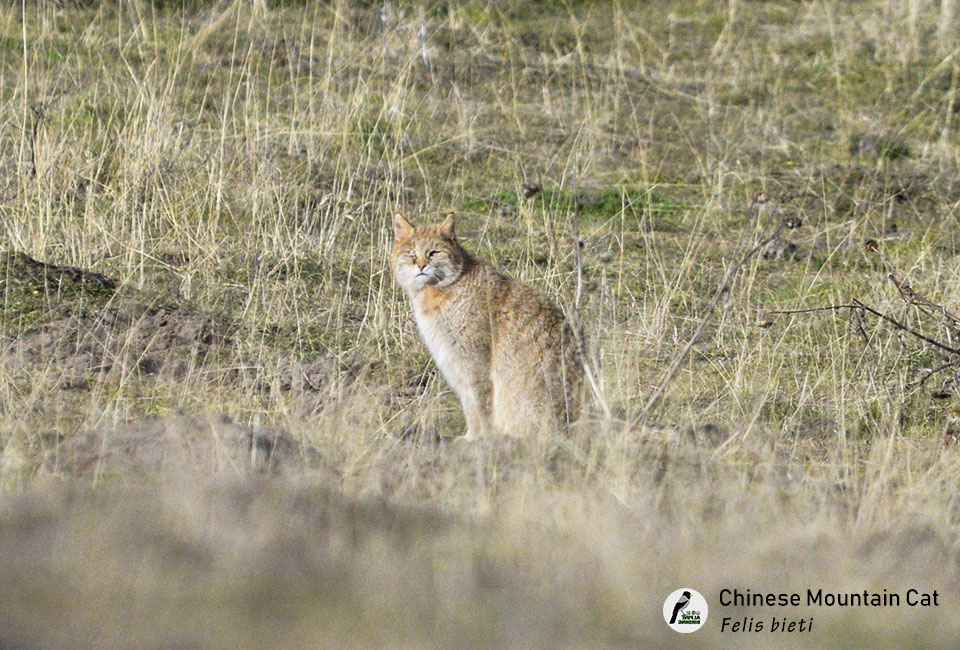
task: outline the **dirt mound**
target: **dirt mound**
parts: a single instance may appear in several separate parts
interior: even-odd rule
[[[60,375],[62,388],[80,388],[97,374],[108,373],[158,375],[176,379],[183,377],[192,368],[220,357],[220,346],[229,340],[224,332],[225,328],[208,317],[177,307],[148,310],[135,315],[121,308],[108,307],[89,311],[68,310],[59,318],[54,318],[30,330],[0,337],[0,357],[23,369],[40,364],[57,368]]]
[[[218,348],[230,340],[226,324],[177,304],[163,304],[137,292],[117,290],[117,282],[99,273],[41,262],[19,252],[0,254],[0,289],[4,295],[0,334],[0,361],[13,370],[28,373],[38,365],[56,369],[62,388],[75,389],[84,387],[96,375],[106,373],[162,375],[179,379],[193,367],[217,356]]]
[[[73,267],[56,265],[39,261],[20,251],[14,251],[0,254],[0,269],[3,273],[0,283],[8,291],[12,290],[35,294],[41,291],[65,291],[71,293],[76,293],[82,290],[107,296],[113,293],[117,287],[117,283],[101,274]]]
[[[203,312],[169,299],[119,286],[118,282],[96,272],[40,262],[22,253],[0,253],[0,364],[9,374],[27,380],[39,376],[52,377],[54,386],[66,390],[86,390],[107,376],[122,378],[145,376],[177,381],[199,376],[208,381],[241,385],[256,392],[275,390],[315,395],[332,376],[351,368],[329,357],[304,360],[284,349],[258,350],[253,358],[242,352],[243,346],[234,345],[240,325],[229,318]]]
[[[233,423],[227,416],[174,416],[161,419],[149,419],[115,429],[99,429],[73,436],[61,442],[46,454],[43,466],[45,473],[81,477],[126,476],[159,478],[185,474],[246,474],[256,472],[283,474],[303,468],[305,456],[296,440],[287,432],[275,429],[254,429]]]

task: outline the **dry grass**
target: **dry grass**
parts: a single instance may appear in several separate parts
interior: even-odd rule
[[[913,389],[910,385],[944,360],[928,346],[870,319],[861,330],[842,313],[787,316],[758,328],[766,311],[862,300],[948,342],[960,334],[906,305],[885,276],[892,270],[934,301],[958,310],[960,261],[955,3],[918,0],[570,4],[478,2],[313,5],[239,1],[208,7],[150,2],[7,5],[0,8],[0,220],[5,246],[48,262],[96,271],[119,282],[115,294],[66,275],[25,278],[18,258],[7,258],[0,323],[0,555],[0,645],[15,647],[506,647],[667,646],[681,640],[659,621],[662,598],[686,583],[707,595],[712,620],[683,645],[933,647],[957,637],[959,457],[943,443],[958,386],[950,370]],[[463,428],[459,407],[431,363],[386,265],[393,212],[426,218],[454,208],[467,246],[569,305],[575,285],[572,213],[584,244],[585,322],[608,416],[594,404],[574,438],[465,446],[451,441]],[[190,466],[177,473],[160,447],[156,482],[127,476],[122,449],[88,473],[55,462],[60,449],[135,431],[138,420],[182,414],[226,414],[242,427],[284,429],[300,447],[299,471],[280,479],[240,479]],[[944,605],[937,610],[823,609],[772,613],[816,618],[807,636],[720,636],[721,615],[770,616],[770,611],[722,609],[715,599],[724,586],[779,591],[938,590]],[[628,427],[695,330],[727,268],[787,216],[800,222],[772,252],[746,263],[644,426]],[[540,183],[545,191],[524,199],[522,183]],[[863,249],[866,238],[878,240],[883,257]]]

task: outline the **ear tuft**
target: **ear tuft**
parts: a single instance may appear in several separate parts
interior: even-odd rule
[[[396,241],[401,242],[412,237],[415,231],[415,227],[400,214],[398,213],[393,216],[393,227]]]
[[[446,215],[446,217],[443,222],[438,226],[437,230],[441,237],[451,240],[455,240],[456,238],[454,222],[454,214],[451,212]]]

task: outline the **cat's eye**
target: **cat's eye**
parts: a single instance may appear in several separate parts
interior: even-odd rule
[[[412,249],[409,253],[409,256],[415,259],[416,257],[417,256],[415,251],[413,250]]]
[[[439,253],[439,251],[435,250],[433,250],[429,252],[428,257],[432,257]]]

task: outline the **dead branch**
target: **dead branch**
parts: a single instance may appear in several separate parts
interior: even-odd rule
[[[781,221],[774,229],[770,235],[764,239],[748,252],[736,263],[729,266],[716,291],[695,331],[679,354],[676,356],[654,392],[648,400],[642,411],[631,419],[626,428],[628,431],[646,420],[647,416],[662,398],[668,386],[693,347],[700,337],[713,312],[720,300],[729,290],[729,285],[736,274],[750,259],[778,237],[785,226],[785,222]]]
[[[768,312],[770,315],[807,313],[848,309],[866,311],[890,323],[900,330],[953,355],[960,355],[960,349],[951,347],[937,340],[927,336],[906,325],[898,320],[856,299],[852,299],[851,304],[792,310],[775,310]]]
[[[960,366],[960,360],[954,360],[943,364],[929,371],[918,381],[910,383],[906,385],[908,389],[918,389],[932,376],[949,368]]]
[[[931,316],[936,315],[927,310],[933,310],[938,315],[944,318],[951,325],[956,328],[960,326],[960,318],[948,311],[945,306],[939,304],[932,301],[915,291],[910,284],[905,281],[900,281],[893,273],[889,273],[888,278],[897,288],[901,296],[908,304],[916,306],[924,313]]]
[[[932,345],[952,354],[960,355],[960,349],[953,348],[921,333],[907,326],[896,319],[873,308],[863,303],[857,299],[852,299],[852,306],[868,312],[892,324],[898,329]]]
[[[611,419],[612,413],[600,387],[597,375],[593,369],[587,350],[585,330],[580,315],[583,287],[582,241],[579,234],[579,204],[576,200],[577,178],[575,176],[574,189],[574,208],[570,215],[570,224],[573,237],[574,254],[576,275],[576,285],[574,301],[572,306],[569,310],[568,318],[575,338],[585,377],[607,421]]]
[[[46,119],[46,111],[64,95],[65,91],[56,90],[48,101],[30,105],[31,118],[29,128],[29,136],[26,140],[28,148],[27,153],[29,166],[28,181],[20,184],[18,188],[11,191],[0,197],[0,204],[5,204],[19,197],[26,189],[28,185],[36,181],[38,175],[37,148],[41,128]],[[23,132],[27,134],[27,128]]]
[[[768,312],[768,318],[782,314],[800,314],[844,310],[850,310],[857,323],[858,331],[869,341],[862,324],[864,314],[869,313],[893,325],[898,331],[908,334],[953,356],[954,358],[929,371],[919,380],[906,385],[910,390],[919,388],[934,375],[952,367],[960,367],[960,350],[924,334],[901,321],[868,305],[857,299],[852,299],[850,304],[831,305],[820,307],[786,310],[775,310]],[[897,289],[900,296],[908,307],[915,307],[923,314],[934,318],[939,317],[946,321],[948,327],[960,328],[960,318],[951,312],[944,306],[929,299],[915,291],[907,281],[899,279],[892,270],[887,276]],[[882,253],[876,241],[868,239],[864,245],[867,251],[879,255],[885,265],[889,268],[893,266]]]

